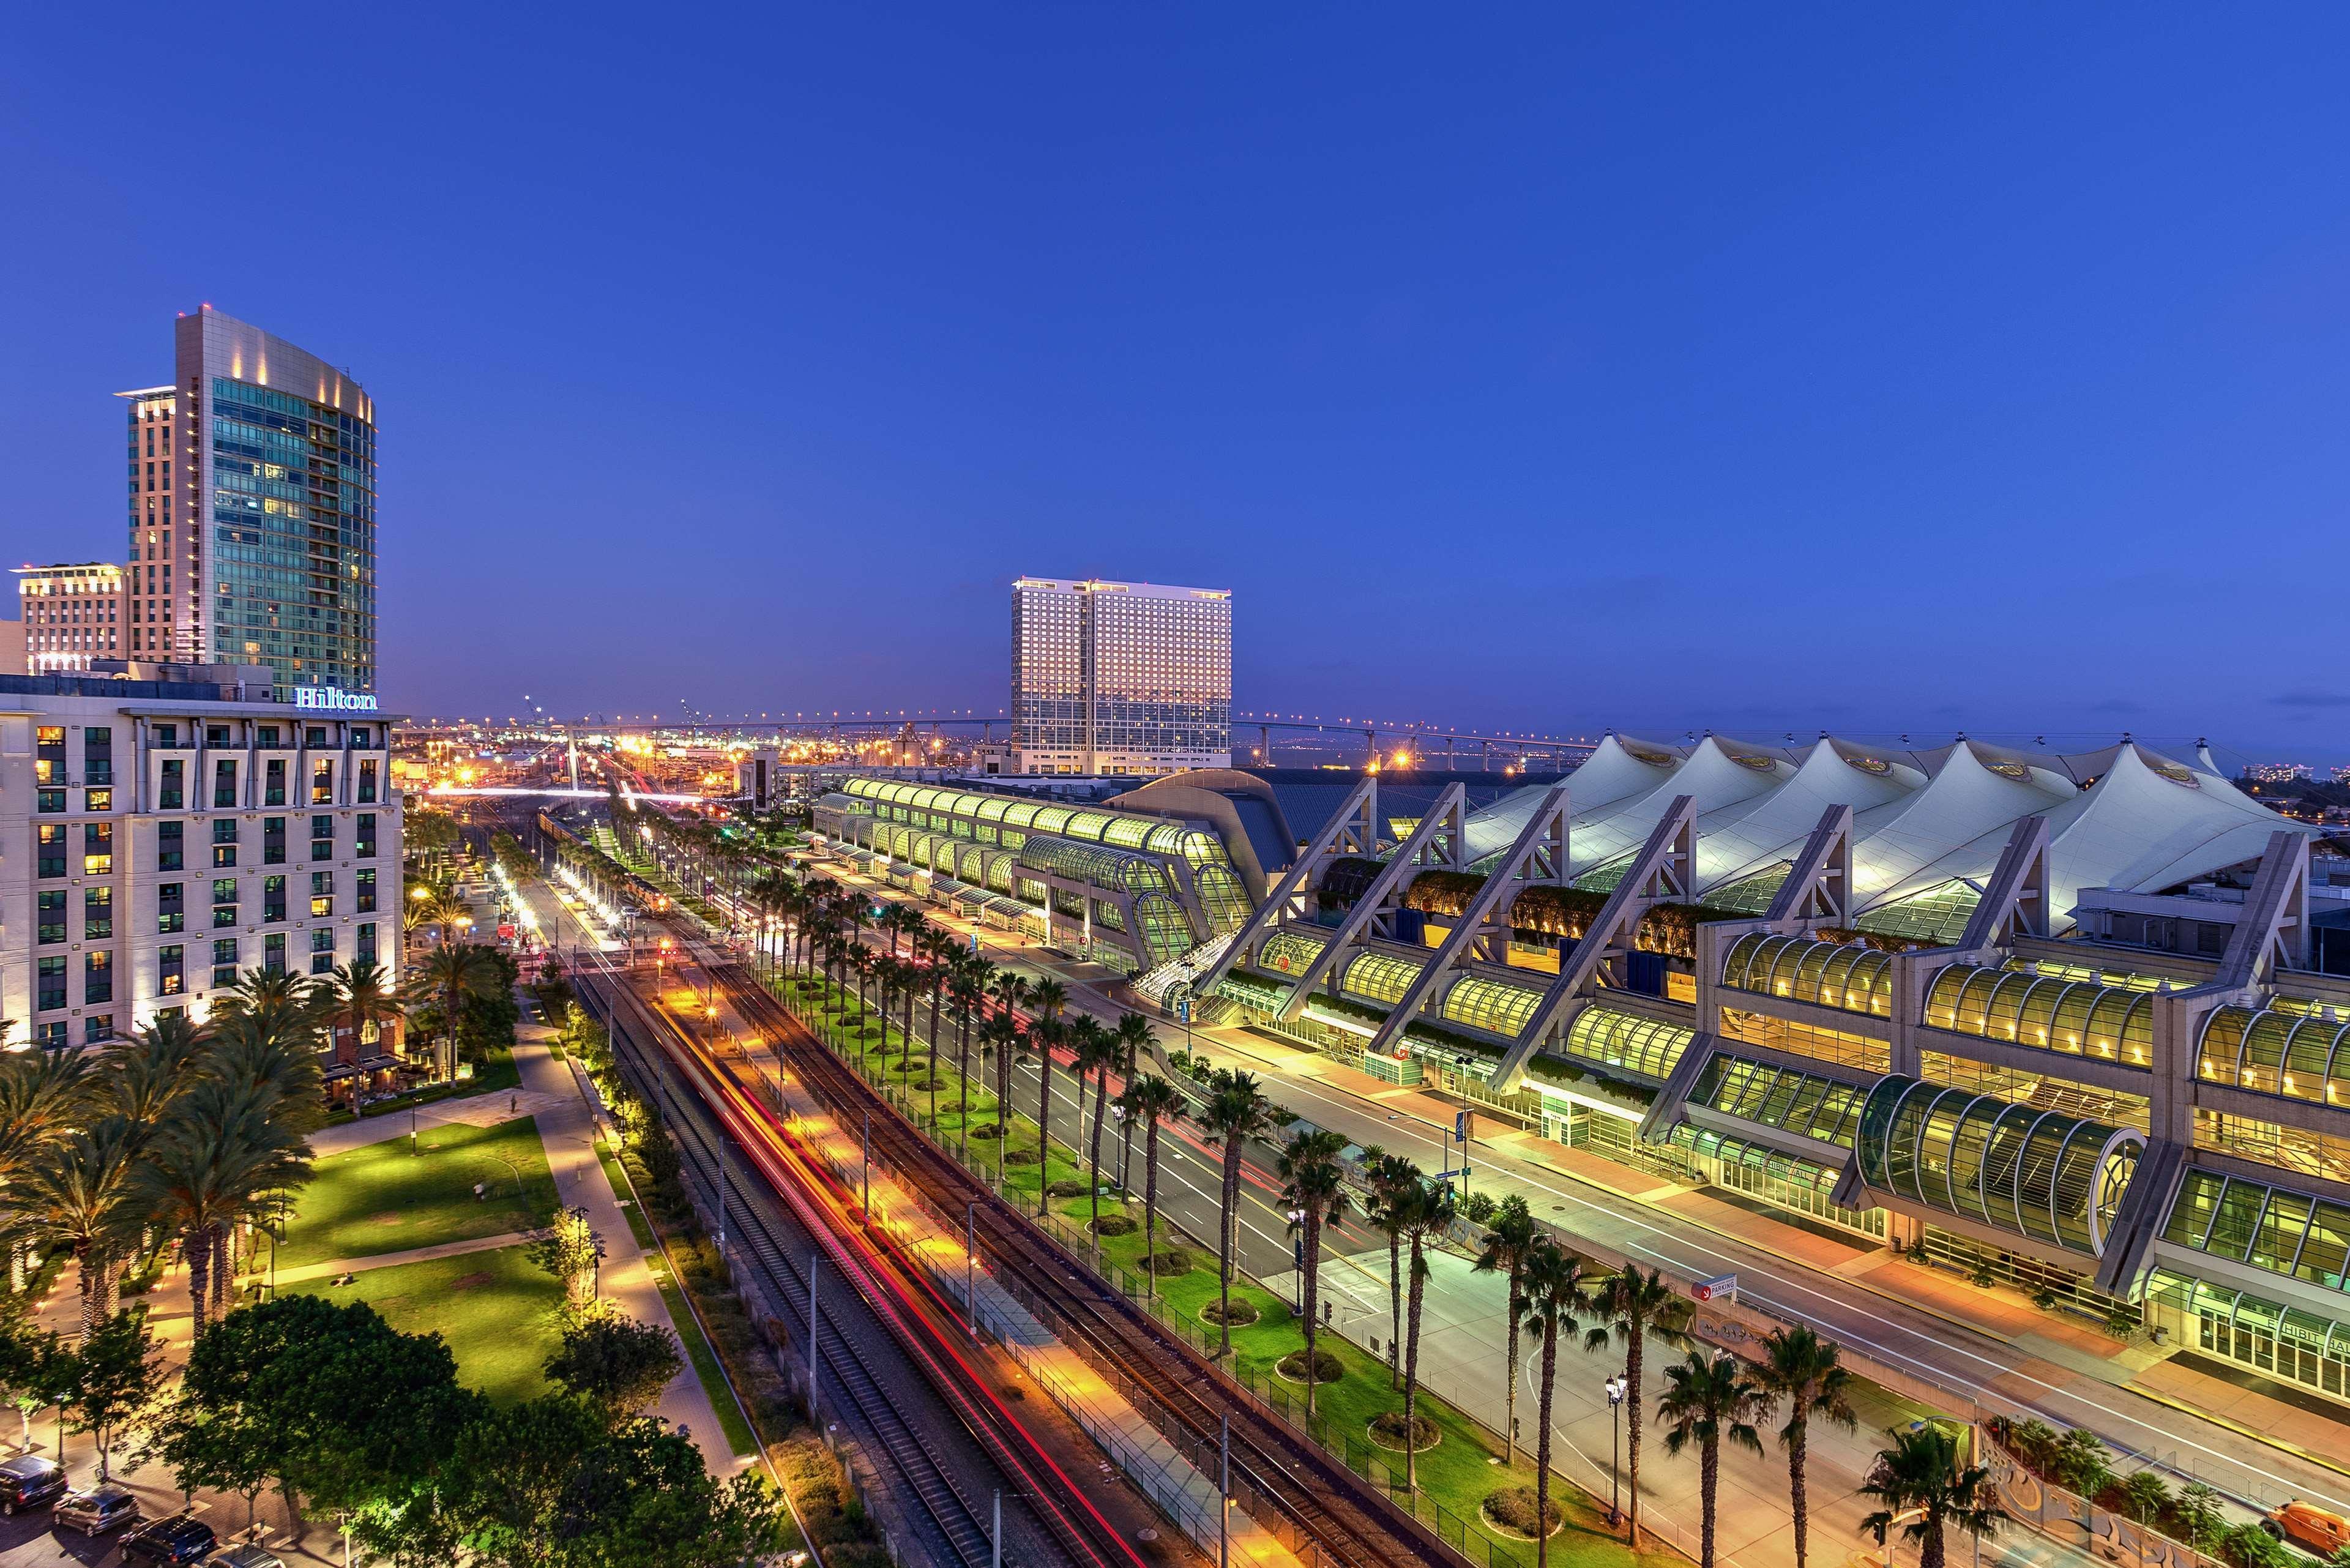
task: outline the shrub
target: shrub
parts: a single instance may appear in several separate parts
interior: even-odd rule
[[[1234,1299],[1230,1305],[1229,1326],[1241,1327],[1253,1324],[1258,1320],[1259,1313],[1255,1305],[1244,1299]],[[1220,1303],[1211,1303],[1201,1308],[1201,1318],[1211,1325],[1223,1326],[1228,1323]]]
[[[1097,1233],[1106,1238],[1129,1235],[1139,1228],[1137,1221],[1124,1215],[1105,1215],[1092,1225]]]
[[[1535,1532],[1536,1496],[1531,1485],[1499,1489],[1489,1494],[1483,1501],[1483,1511],[1491,1522],[1500,1528],[1531,1539]],[[1542,1517],[1545,1527],[1544,1533],[1555,1533],[1564,1520],[1559,1501],[1554,1497]]]
[[[1405,1446],[1403,1413],[1399,1410],[1385,1412],[1368,1424],[1375,1444],[1399,1452]],[[1410,1448],[1416,1452],[1433,1448],[1440,1438],[1440,1431],[1434,1420],[1427,1416],[1414,1416],[1411,1428]]]
[[[1490,1193],[1480,1191],[1471,1194],[1462,1206],[1463,1216],[1472,1224],[1485,1224],[1492,1219],[1499,1207],[1498,1203]]]
[[[1334,1383],[1343,1377],[1345,1370],[1341,1358],[1329,1352],[1317,1350],[1315,1362],[1315,1382],[1319,1384]],[[1305,1379],[1304,1352],[1300,1350],[1284,1357],[1276,1364],[1280,1376],[1301,1384]]]
[[[1063,1179],[1051,1181],[1046,1189],[1048,1195],[1055,1198],[1065,1199],[1085,1196],[1092,1190],[1092,1184],[1088,1181],[1074,1179]]]
[[[1189,1272],[1195,1265],[1195,1261],[1190,1252],[1180,1247],[1167,1247],[1149,1253],[1144,1262],[1150,1272],[1162,1277],[1180,1275]]]

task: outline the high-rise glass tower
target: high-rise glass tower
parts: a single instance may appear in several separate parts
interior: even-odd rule
[[[1160,774],[1185,768],[1231,765],[1231,595],[1229,591],[1096,580],[1070,581],[1023,578],[1014,583],[1012,711],[1015,771],[1024,774]]]
[[[124,394],[130,415],[130,559],[126,585],[130,658],[182,662],[268,664],[280,698],[305,685],[371,692],[376,683],[376,454],[372,401],[349,376],[278,337],[205,306],[176,321],[174,382]]]

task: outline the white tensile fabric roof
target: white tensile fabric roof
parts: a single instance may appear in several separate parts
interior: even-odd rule
[[[1707,735],[1693,745],[1676,746],[1609,736],[1569,778],[1571,875],[1581,877],[1634,852],[1677,795],[1696,797],[1699,896],[1792,860],[1827,806],[1849,804],[1855,810],[1855,918],[1958,879],[1979,886],[1991,872],[2016,821],[2037,814],[2049,818],[2053,912],[2063,921],[2085,888],[2154,892],[2257,858],[2278,828],[2317,837],[2319,829],[2280,816],[2216,774],[2127,742],[2090,753],[2021,753],[1967,740],[1930,750],[1892,750],[1825,736],[1807,749],[1757,745]],[[1508,847],[1546,788],[1532,784],[1471,815],[1466,834],[1471,856],[1482,858]]]

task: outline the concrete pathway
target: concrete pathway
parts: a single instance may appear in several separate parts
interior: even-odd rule
[[[415,1107],[413,1126],[419,1130],[449,1125],[487,1127],[524,1116],[538,1115],[556,1105],[556,1100],[527,1089],[521,1091],[497,1091],[443,1100]],[[405,1110],[380,1114],[320,1129],[308,1137],[316,1155],[323,1157],[409,1135],[411,1126],[411,1114]]]
[[[347,1273],[353,1273],[524,1244],[533,1240],[532,1232],[510,1232],[497,1235],[426,1246],[397,1251],[360,1256],[279,1270],[274,1281],[279,1286]],[[271,1278],[266,1269],[238,1278],[239,1287]]]
[[[546,1044],[554,1033],[546,1024],[525,1022],[518,1026],[515,1054],[526,1098],[535,1096],[547,1107],[536,1113],[537,1127],[563,1206],[588,1209],[590,1226],[603,1241],[608,1252],[601,1271],[601,1293],[629,1317],[677,1331],[644,1253],[637,1245],[617,1196],[594,1150],[595,1117],[577,1090],[567,1064],[555,1061]],[[724,1438],[712,1401],[731,1397],[725,1389],[704,1390],[690,1362],[666,1389],[651,1412],[689,1431],[713,1474],[725,1476],[755,1460],[737,1460]]]

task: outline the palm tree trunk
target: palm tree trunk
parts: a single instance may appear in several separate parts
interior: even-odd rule
[[[1517,1424],[1514,1413],[1515,1394],[1518,1380],[1520,1343],[1520,1323],[1523,1303],[1519,1289],[1521,1271],[1513,1262],[1509,1275],[1509,1323],[1507,1330],[1506,1362],[1505,1441],[1507,1445],[1507,1464],[1514,1465]]]
[[[1219,1273],[1221,1333],[1220,1356],[1231,1355],[1231,1327],[1229,1319],[1230,1288],[1234,1233],[1234,1210],[1238,1180],[1237,1170],[1241,1139],[1237,1133],[1227,1137],[1221,1192]]]
[[[1092,1220],[1097,1250],[1099,1245],[1099,1179],[1100,1148],[1107,1086],[1106,1064],[1097,1063],[1096,1069],[1096,1087],[1093,1121],[1089,1137],[1089,1157]]]
[[[1719,1438],[1707,1438],[1702,1441],[1700,1454],[1700,1568],[1713,1568],[1715,1556],[1716,1520],[1719,1472]]]
[[[206,1328],[213,1252],[213,1239],[208,1227],[191,1226],[182,1234],[182,1247],[189,1272],[189,1287],[192,1314],[192,1334],[199,1339]]]
[[[1155,1230],[1157,1186],[1157,1163],[1158,1121],[1154,1115],[1150,1119],[1146,1137],[1146,1241],[1143,1258],[1147,1287],[1152,1299],[1156,1300]]]
[[[1001,1036],[995,1044],[994,1071],[996,1101],[996,1146],[998,1150],[997,1188],[1000,1193],[1005,1179],[1006,1162],[1011,1134],[1009,1120],[1009,1080],[1012,1058],[1018,1038],[1016,1031]]]
[[[1425,1283],[1421,1235],[1416,1231],[1412,1237],[1408,1335],[1404,1376],[1404,1438],[1407,1490],[1416,1490],[1416,1424],[1417,1367]]]
[[[223,1314],[234,1277],[234,1251],[229,1228],[216,1225],[212,1231],[214,1249],[211,1287],[213,1310],[215,1318]]]
[[[1635,1319],[1627,1351],[1626,1373],[1627,1384],[1626,1407],[1627,1446],[1627,1542],[1638,1550],[1640,1506],[1639,1469],[1641,1444],[1641,1375],[1643,1367],[1644,1324]]]
[[[1039,1130],[1038,1167],[1040,1182],[1039,1210],[1040,1216],[1049,1211],[1049,1152],[1051,1137],[1049,1127],[1051,1087],[1054,1067],[1052,1046],[1049,1041],[1039,1042],[1039,1109],[1037,1120]]]
[[[77,1264],[80,1300],[80,1340],[85,1345],[94,1334],[99,1319],[99,1305],[103,1293],[102,1280],[105,1264],[94,1243],[86,1243],[77,1249]]]
[[[959,1100],[959,1155],[967,1155],[970,1110],[970,1090],[969,1060],[972,1015],[967,1008],[961,1011],[959,1024],[958,1053]]]
[[[1947,1547],[1942,1527],[1939,1521],[1929,1518],[1924,1521],[1925,1530],[1920,1543],[1919,1568],[1944,1568]]]
[[[1807,1427],[1800,1408],[1795,1411],[1789,1426],[1787,1441],[1792,1521],[1796,1568],[1807,1568],[1807,1527],[1808,1507],[1806,1479]]]
[[[1536,1498],[1537,1568],[1547,1568],[1547,1512],[1551,1473],[1552,1422],[1556,1365],[1557,1334],[1555,1319],[1545,1319],[1541,1356],[1541,1385],[1538,1398],[1538,1416]]]
[[[1306,1388],[1306,1411],[1309,1421],[1315,1413],[1317,1383],[1318,1270],[1321,1241],[1322,1213],[1317,1203],[1307,1203],[1302,1222],[1304,1228],[1302,1259],[1305,1272],[1301,1283],[1301,1303],[1304,1312],[1305,1369]]]
[[[1391,1329],[1388,1357],[1390,1370],[1390,1390],[1401,1387],[1401,1342],[1403,1334],[1403,1282],[1401,1241],[1400,1232],[1389,1235],[1390,1268]]]

